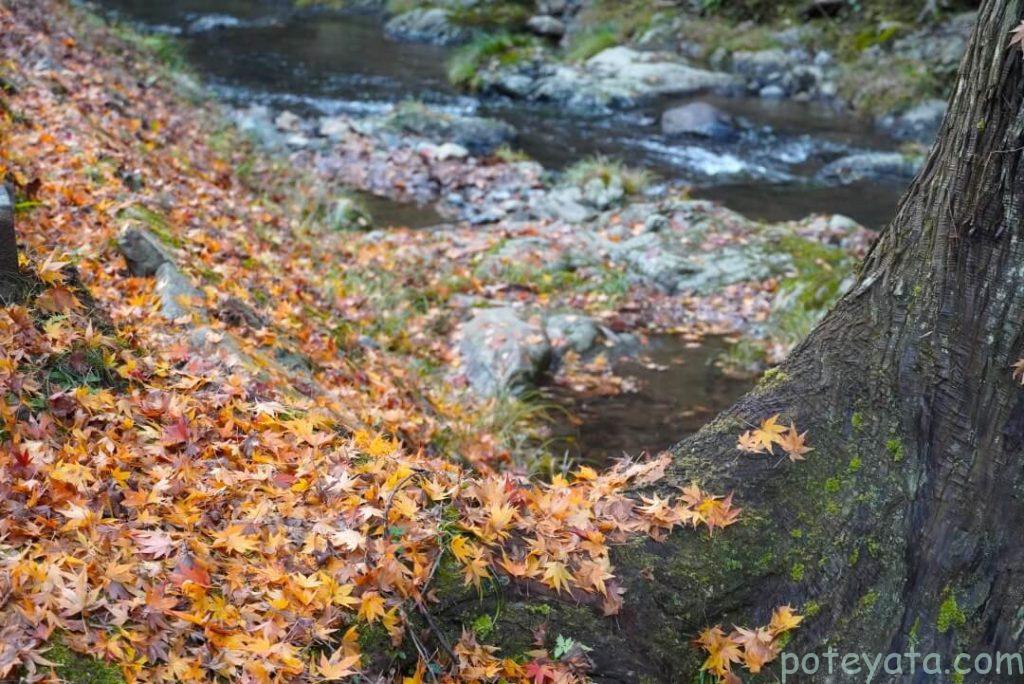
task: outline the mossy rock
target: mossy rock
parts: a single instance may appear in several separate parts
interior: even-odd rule
[[[58,638],[53,640],[43,655],[46,659],[55,664],[54,670],[60,681],[69,684],[124,684],[126,680],[119,669],[111,664],[93,657],[80,654],[70,649],[62,639]]]

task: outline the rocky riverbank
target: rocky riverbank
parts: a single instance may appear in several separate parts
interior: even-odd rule
[[[770,8],[716,9],[715,3],[684,3],[653,9],[647,4],[598,0],[538,0],[534,3],[474,3],[421,0],[376,4],[392,14],[386,26],[392,39],[468,45],[452,61],[451,78],[471,89],[528,100],[556,103],[595,117],[652,97],[713,91],[766,98],[821,102],[861,114],[900,139],[930,142],[943,115],[942,101],[964,50],[974,16],[970,11],[922,14],[908,3],[783,2]]]
[[[520,392],[549,381],[610,386],[607,356],[635,352],[644,336],[654,333],[739,334],[746,339],[731,362],[736,371],[756,373],[785,353],[843,290],[854,259],[863,253],[872,234],[847,218],[820,216],[783,224],[758,224],[714,203],[688,199],[683,188],[657,183],[649,175],[608,160],[591,160],[556,175],[497,146],[507,129],[487,120],[434,112],[421,105],[403,105],[377,118],[336,116],[306,121],[290,113],[275,116],[259,107],[235,112],[241,126],[288,158],[288,165],[314,173],[322,190],[317,216],[327,217],[330,229],[352,232],[338,263],[359,263],[358,273],[325,263],[325,272],[343,279],[375,326],[366,343],[421,355],[450,369],[446,379],[484,398]],[[434,206],[446,223],[432,228],[374,230],[345,187]],[[469,149],[498,151],[473,155]]]

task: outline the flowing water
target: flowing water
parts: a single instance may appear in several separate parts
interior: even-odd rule
[[[551,169],[559,169],[598,152],[651,170],[668,180],[692,184],[696,195],[714,199],[755,219],[788,220],[815,212],[847,214],[870,227],[880,227],[891,215],[903,186],[897,182],[862,183],[845,187],[824,187],[812,181],[818,169],[833,158],[853,151],[894,147],[859,121],[810,104],[710,97],[714,104],[743,120],[745,132],[733,143],[684,142],[661,135],[657,117],[664,108],[682,101],[662,101],[604,118],[575,118],[556,108],[494,98],[478,99],[453,90],[444,77],[448,48],[388,41],[382,33],[380,17],[371,14],[294,11],[287,0],[100,0],[99,5],[121,17],[182,38],[192,65],[220,97],[237,106],[257,103],[308,115],[369,115],[387,111],[394,103],[413,98],[451,112],[495,117],[511,123],[519,131],[515,145]],[[600,464],[625,453],[656,452],[696,429],[745,391],[750,383],[726,379],[711,362],[725,346],[714,339],[695,349],[678,338],[659,337],[644,352],[652,363],[623,359],[616,370],[637,379],[639,391],[608,398],[590,398],[556,390],[552,397],[567,410],[568,418],[555,428],[555,447],[583,461]],[[436,224],[434,213],[375,198],[372,211],[381,226]]]
[[[664,100],[608,117],[588,118],[568,115],[561,108],[494,98],[477,99],[454,90],[445,79],[445,63],[451,48],[389,41],[382,33],[380,17],[372,14],[296,11],[284,0],[99,0],[101,6],[125,18],[182,37],[193,66],[224,99],[240,105],[258,103],[307,114],[370,114],[384,112],[399,100],[415,99],[458,113],[488,116],[509,121],[520,132],[515,145],[548,167],[558,170],[589,155],[604,154],[650,169],[669,181],[685,181],[695,187],[695,195],[715,199],[754,218],[773,220],[800,218],[812,212],[848,214],[869,227],[880,227],[892,213],[903,186],[889,182],[865,183],[843,188],[823,187],[813,182],[814,173],[828,161],[844,153],[866,149],[891,149],[894,145],[860,121],[810,103],[779,102],[742,98],[703,98],[741,118],[746,125],[738,140],[726,143],[682,141],[661,135],[657,116],[666,107],[686,100]]]

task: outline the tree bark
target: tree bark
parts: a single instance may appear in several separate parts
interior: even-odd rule
[[[19,270],[18,253],[14,223],[14,204],[9,190],[0,182],[0,303],[13,301],[16,297],[21,280]]]
[[[590,608],[527,593],[514,585],[483,599],[449,597],[438,614],[451,633],[501,603],[495,639],[507,654],[528,647],[529,629],[547,620],[549,632],[565,634],[593,647],[594,679],[606,681],[692,681],[702,658],[688,641],[706,625],[766,625],[773,607],[789,603],[808,616],[787,649],[805,653],[830,645],[842,652],[905,652],[1017,652],[1024,646],[1024,390],[1012,377],[1011,364],[1024,355],[1024,171],[1024,85],[1021,47],[1008,47],[1010,32],[1023,18],[1019,0],[984,1],[937,144],[861,268],[858,282],[774,375],[695,436],[674,448],[674,467],[659,489],[668,490],[695,480],[711,491],[734,492],[742,522],[713,536],[681,529],[663,543],[640,539],[612,550],[615,571],[627,588],[623,613],[609,620]],[[735,449],[738,433],[778,412],[805,430],[815,451],[799,464],[743,454]],[[953,681],[919,672],[890,678],[896,681]]]

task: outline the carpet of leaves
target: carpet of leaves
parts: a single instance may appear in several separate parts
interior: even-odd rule
[[[405,679],[573,681],[585,677],[576,664],[542,650],[529,661],[508,659],[467,632],[447,655],[410,627],[409,612],[429,609],[436,570],[449,557],[471,586],[498,575],[545,586],[552,593],[597,595],[610,615],[622,602],[607,546],[634,533],[661,538],[676,526],[727,527],[739,513],[730,501],[690,487],[669,498],[629,498],[628,490],[660,479],[669,458],[622,464],[602,473],[586,468],[544,483],[466,466],[466,460],[434,448],[431,438],[455,415],[441,389],[424,387],[400,359],[380,350],[350,347],[343,325],[359,315],[349,297],[316,276],[323,262],[343,253],[344,235],[319,235],[293,211],[297,198],[281,189],[289,179],[258,175],[243,183],[232,159],[203,142],[216,124],[205,103],[185,101],[160,84],[170,73],[134,59],[132,49],[56,1],[17,0],[0,6],[0,57],[5,115],[0,122],[0,168],[19,193],[18,228],[30,293],[0,314],[0,677],[44,678],[49,671],[46,647],[56,635],[74,650],[117,663],[130,681],[318,681],[343,679],[371,667],[359,633],[382,626],[397,644],[409,638],[420,653],[420,666]],[[130,277],[115,242],[127,215],[163,215],[161,226],[185,273],[200,286],[203,299],[175,322],[162,319],[152,279]],[[302,355],[312,370],[300,373],[280,362],[282,348]]]

